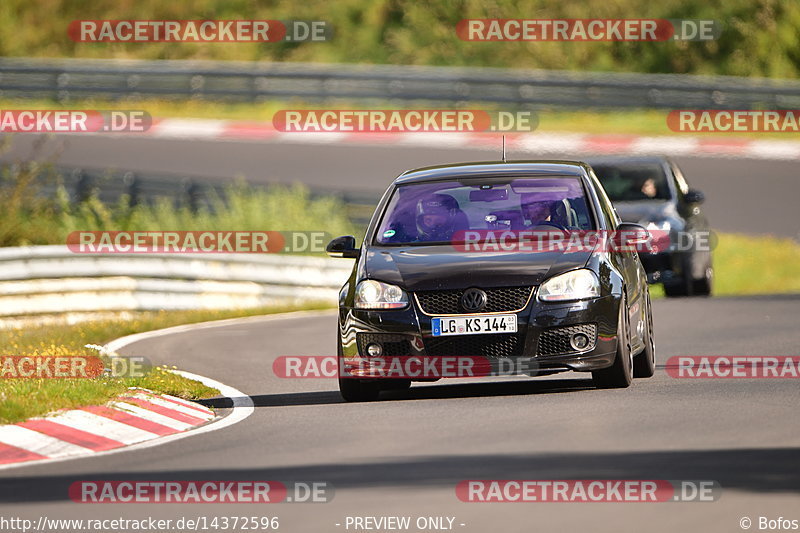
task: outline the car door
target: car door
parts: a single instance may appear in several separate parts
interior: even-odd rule
[[[643,295],[643,289],[646,279],[638,254],[635,250],[628,251],[615,249],[611,246],[609,253],[612,263],[623,276],[626,282],[629,310],[635,312],[639,309],[641,299]],[[614,231],[621,222],[620,218],[596,176],[592,174],[593,180],[597,189],[600,207],[607,219],[612,225]],[[631,316],[631,324],[636,324],[638,320]]]

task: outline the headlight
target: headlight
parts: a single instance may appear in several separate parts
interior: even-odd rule
[[[600,286],[599,281],[596,276],[591,270],[585,269],[579,269],[555,276],[547,280],[539,287],[538,298],[543,301],[566,301],[587,299],[600,296]]]
[[[355,299],[355,307],[361,309],[396,309],[408,306],[408,298],[406,293],[399,287],[373,280],[364,280],[359,283],[356,290]]]

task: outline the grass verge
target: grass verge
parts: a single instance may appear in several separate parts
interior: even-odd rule
[[[768,236],[753,236],[738,234],[720,234],[718,245],[713,254],[715,274],[715,294],[721,296],[764,294],[777,294],[800,293],[800,276],[797,269],[800,264],[800,244],[791,239]]]
[[[162,366],[153,368],[142,378],[117,378],[105,376],[94,379],[0,379],[0,424],[14,423],[60,409],[102,404],[133,386],[146,388],[158,393],[165,393],[188,399],[198,399],[216,396],[219,391],[170,372],[168,367]],[[126,335],[183,324],[237,317],[276,313],[305,309],[320,309],[326,307],[323,303],[303,306],[258,308],[237,310],[211,311],[141,312],[131,320],[109,320],[86,322],[77,325],[47,326],[15,330],[0,331],[0,354],[26,356],[58,356],[71,355],[96,356],[97,352],[84,346],[88,344],[101,344]]]
[[[800,244],[791,239],[768,236],[756,236],[739,234],[719,233],[717,247],[713,250],[714,284],[714,296],[731,296],[775,294],[793,294],[800,293],[800,277],[797,273],[797,265],[800,265]],[[662,285],[658,284],[650,287],[651,298],[661,298],[665,296]]]
[[[104,110],[125,110],[138,109],[147,111],[153,118],[196,118],[271,123],[274,113],[284,109],[310,109],[333,108],[341,109],[420,108],[439,108],[447,105],[420,105],[373,102],[369,104],[358,101],[338,100],[334,103],[311,103],[296,99],[263,101],[258,103],[206,101],[201,99],[183,100],[153,99],[121,100],[94,99],[72,100],[62,103],[44,99],[0,99],[0,109],[28,109],[63,110],[85,109]],[[651,136],[682,135],[723,139],[767,138],[797,141],[800,137],[799,133],[770,133],[748,132],[722,133],[676,133],[667,126],[667,110],[618,109],[608,110],[571,110],[543,108],[536,111],[538,119],[537,132],[561,133],[609,134]],[[470,104],[468,109],[483,109],[489,112],[516,110],[493,106]]]

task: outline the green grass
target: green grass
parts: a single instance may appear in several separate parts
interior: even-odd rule
[[[720,234],[718,246],[713,255],[715,274],[715,294],[721,296],[757,294],[771,294],[800,293],[800,244],[791,239],[766,236],[757,237],[738,234]]]
[[[718,246],[713,250],[714,283],[713,296],[728,296],[782,294],[800,294],[800,275],[797,270],[800,265],[800,244],[792,239],[769,236],[757,236],[738,234],[718,233]],[[650,286],[651,298],[665,298],[663,286],[658,284]]]
[[[152,367],[143,378],[118,378],[106,376],[90,379],[0,379],[0,424],[15,423],[34,416],[40,416],[55,410],[102,404],[126,391],[128,387],[143,387],[159,393],[165,393],[191,400],[216,396],[219,392],[196,381],[185,378],[169,371],[173,366]],[[320,303],[301,306],[288,306],[234,310],[207,311],[139,312],[132,320],[119,319],[89,322],[73,325],[32,327],[25,329],[0,331],[0,354],[26,356],[46,355],[51,356],[96,356],[97,352],[84,346],[88,344],[104,344],[112,339],[135,333],[182,324],[237,317],[276,313],[304,309],[321,309],[328,306]]]

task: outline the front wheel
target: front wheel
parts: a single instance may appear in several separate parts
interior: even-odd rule
[[[633,364],[633,373],[635,378],[648,378],[653,376],[655,372],[655,347],[652,314],[652,307],[648,290],[646,301],[647,305],[646,314],[647,321],[644,340],[645,347],[641,353],[634,357]]]
[[[711,296],[713,284],[713,269],[710,264],[705,270],[702,278],[693,281],[693,287],[695,295],[704,296]]]
[[[379,384],[375,380],[371,381],[366,381],[355,378],[345,378],[339,377],[339,387],[340,393],[343,399],[348,402],[365,402],[377,400],[379,396],[380,390]]]
[[[593,381],[596,387],[601,389],[616,388],[625,388],[629,387],[633,379],[633,358],[630,343],[628,309],[624,294],[620,302],[620,307],[617,332],[617,347],[615,359],[613,365],[610,367],[592,372]]]
[[[338,382],[340,394],[346,402],[366,402],[378,399],[380,391],[380,386],[377,380],[362,380],[350,377],[343,377],[339,374]],[[339,370],[340,374],[344,368],[342,361],[343,355],[341,343],[337,331],[337,356],[339,364]]]

